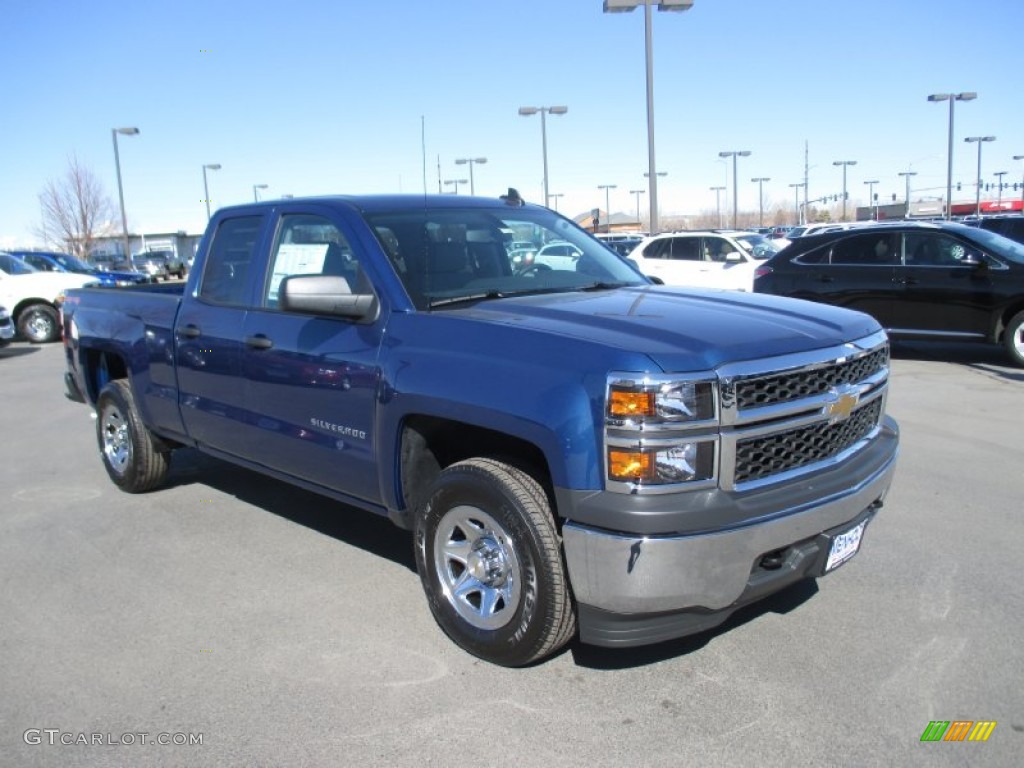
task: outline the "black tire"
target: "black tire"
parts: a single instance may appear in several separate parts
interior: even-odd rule
[[[141,493],[155,489],[163,483],[169,471],[170,463],[170,452],[157,450],[153,437],[143,423],[136,407],[130,387],[125,379],[117,379],[106,384],[101,391],[97,401],[97,438],[102,462],[110,478],[121,490],[131,493]]]
[[[1003,340],[1005,348],[1014,365],[1020,367],[1024,367],[1024,310],[1013,316],[1006,328],[1004,332]]]
[[[56,341],[60,336],[60,322],[57,310],[47,304],[35,304],[27,307],[20,312],[17,322],[17,328],[20,335],[31,343],[44,343]]]
[[[527,473],[495,459],[475,458],[453,464],[438,475],[416,520],[415,551],[418,571],[432,614],[447,635],[469,653],[496,664],[510,667],[526,665],[557,652],[576,632],[576,619],[562,558],[560,541],[545,492]]]

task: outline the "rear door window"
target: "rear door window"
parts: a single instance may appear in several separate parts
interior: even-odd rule
[[[243,216],[222,220],[213,237],[202,276],[198,292],[199,298],[212,303],[234,306],[241,306],[247,303],[248,280],[261,230],[263,216]]]

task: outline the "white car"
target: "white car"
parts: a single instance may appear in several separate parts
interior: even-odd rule
[[[7,253],[0,252],[0,304],[10,311],[17,332],[28,341],[35,343],[54,341],[60,337],[59,307],[65,291],[69,289],[99,284],[94,276],[71,273],[39,271]]]
[[[9,344],[13,339],[15,335],[15,331],[14,324],[9,312],[4,306],[0,306],[0,348]]]
[[[668,285],[748,291],[752,291],[755,268],[782,249],[775,241],[753,232],[708,230],[664,233],[646,238],[628,256],[645,275],[658,278]]]

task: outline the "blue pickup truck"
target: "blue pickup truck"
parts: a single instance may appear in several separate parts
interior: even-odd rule
[[[186,284],[69,292],[63,307],[67,395],[95,408],[99,451],[110,480],[129,493],[152,491],[172,472],[173,449],[185,445],[380,515],[411,531],[422,586],[437,624],[466,651],[497,664],[519,667],[554,653],[573,638],[603,646],[632,646],[688,635],[719,625],[736,609],[802,579],[823,576],[854,556],[890,485],[898,451],[898,426],[885,414],[889,368],[888,338],[873,319],[861,313],[778,297],[671,289],[654,284],[572,222],[509,191],[499,198],[409,195],[289,199],[221,209],[210,222]],[[559,268],[513,260],[512,244],[572,243],[580,254]]]

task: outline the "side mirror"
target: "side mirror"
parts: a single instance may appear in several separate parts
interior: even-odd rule
[[[736,251],[733,251],[726,254],[725,263],[740,263],[743,261],[742,257],[740,253]]]
[[[281,282],[279,292],[280,307],[287,312],[344,317],[358,321],[371,322],[377,317],[378,305],[375,294],[353,294],[347,279],[341,276],[313,275],[297,275],[284,278]]]

